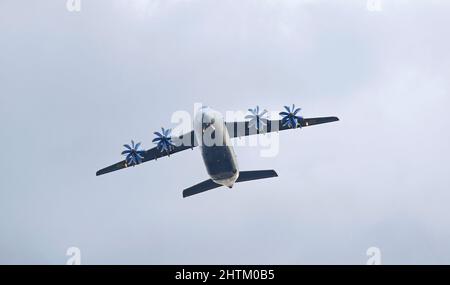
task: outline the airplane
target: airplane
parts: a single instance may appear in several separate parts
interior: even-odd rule
[[[157,136],[153,140],[156,146],[147,150],[140,149],[141,143],[124,144],[125,150],[121,153],[127,158],[117,163],[97,171],[97,176],[133,166],[163,157],[172,155],[179,152],[199,146],[206,169],[210,179],[183,190],[183,198],[224,186],[232,188],[235,183],[268,178],[277,177],[277,173],[273,170],[239,171],[236,157],[230,139],[247,136],[300,128],[310,126],[338,121],[338,117],[326,117],[304,118],[297,113],[302,109],[293,107],[284,106],[285,110],[279,113],[281,120],[271,120],[267,118],[268,110],[260,111],[259,106],[253,109],[247,109],[251,113],[245,117],[246,121],[236,122],[226,122],[220,112],[205,106],[201,107],[194,117],[193,130],[180,136],[171,136],[171,129],[162,128],[160,132],[153,132]]]

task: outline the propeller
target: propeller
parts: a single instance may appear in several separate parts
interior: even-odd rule
[[[125,144],[124,146],[126,149],[120,154],[125,155],[126,155],[126,165],[129,166],[134,166],[141,163],[144,158],[143,155],[145,154],[145,150],[140,150],[141,143],[139,141],[136,145],[132,139],[131,143],[131,147],[129,144]]]
[[[255,109],[248,109],[248,110],[251,114],[248,115],[244,118],[246,119],[250,119],[249,123],[249,127],[253,127],[254,126],[258,131],[264,128],[267,124],[267,121],[266,114],[269,112],[265,109],[260,113],[259,105],[258,107],[257,105]]]
[[[283,126],[287,126],[290,128],[294,128],[298,127],[302,128],[300,123],[303,119],[303,117],[299,116],[297,116],[297,113],[302,109],[300,108],[295,109],[295,105],[292,105],[292,109],[287,106],[284,106],[287,112],[280,112],[279,115],[283,117],[281,121]]]
[[[154,133],[157,137],[153,139],[152,143],[153,142],[157,144],[157,147],[161,152],[166,151],[169,155],[169,152],[176,146],[172,143],[172,139],[170,135],[171,133],[171,129],[167,129],[161,128],[161,133],[159,132],[154,132]]]

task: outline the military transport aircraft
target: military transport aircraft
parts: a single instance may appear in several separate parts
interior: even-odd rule
[[[202,157],[210,178],[183,191],[183,198],[223,186],[232,188],[235,183],[266,178],[277,177],[277,173],[273,170],[239,171],[235,154],[230,139],[246,136],[300,128],[314,125],[338,121],[338,117],[303,118],[297,114],[302,109],[293,107],[285,106],[285,111],[279,113],[281,120],[271,120],[267,118],[268,111],[264,109],[261,113],[258,105],[255,109],[249,109],[250,114],[245,117],[249,121],[237,122],[226,122],[220,113],[208,107],[201,107],[194,117],[194,130],[180,136],[171,137],[171,129],[162,128],[161,132],[155,132],[156,137],[152,141],[157,145],[149,150],[140,149],[141,144],[132,141],[131,145],[125,144],[125,149],[121,154],[127,156],[124,160],[98,171],[97,176],[174,154],[178,152],[200,146]]]

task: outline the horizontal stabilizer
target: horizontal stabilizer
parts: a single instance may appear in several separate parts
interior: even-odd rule
[[[216,183],[210,179],[209,179],[191,187],[184,190],[183,193],[183,198],[197,194],[213,189],[223,186],[221,185]]]
[[[273,170],[259,170],[255,171],[241,171],[239,174],[239,176],[236,182],[242,182],[254,180],[263,179],[267,178],[278,177],[277,173]]]
[[[261,179],[269,178],[278,176],[274,170],[259,170],[257,171],[241,171],[238,178],[235,183]],[[183,193],[183,198],[187,197],[217,188],[223,186],[216,183],[210,179],[202,182],[198,184],[184,190]]]

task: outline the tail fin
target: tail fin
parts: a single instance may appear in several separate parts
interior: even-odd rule
[[[238,178],[235,183],[261,179],[269,178],[278,176],[274,170],[259,170],[257,171],[241,171]],[[184,190],[183,193],[183,198],[187,197],[217,188],[223,186],[216,183],[210,179],[209,179],[191,187]]]

